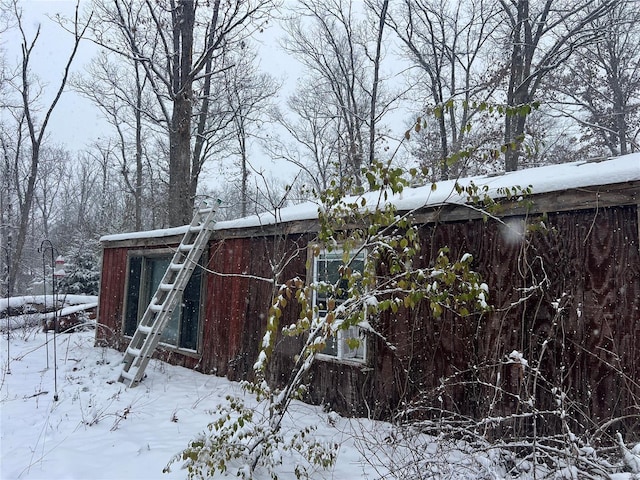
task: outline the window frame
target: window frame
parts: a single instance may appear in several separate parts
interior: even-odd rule
[[[315,355],[317,359],[331,362],[361,366],[366,365],[368,361],[368,340],[365,329],[355,325],[346,330],[338,330],[333,338],[335,353],[320,352]],[[309,252],[310,258],[310,282],[315,283],[321,280],[319,273],[320,270],[319,265],[328,256],[334,258],[341,266],[344,250],[340,247],[329,252],[326,248],[322,248],[319,254],[314,254],[314,247],[310,246]],[[357,356],[349,356],[348,352],[353,352],[355,349],[350,349],[346,343],[347,339],[357,337],[360,339],[360,347],[355,350]],[[320,316],[320,310],[318,307],[318,291],[313,288],[311,302],[314,315]],[[364,267],[368,253],[363,249],[356,254],[356,259],[360,258],[364,271]],[[357,354],[361,347],[362,355]],[[341,303],[337,298],[336,304]],[[330,348],[328,344],[326,349]]]
[[[131,338],[141,319],[155,290],[149,287],[150,261],[162,259],[166,259],[170,262],[176,250],[169,248],[161,248],[159,249],[144,249],[128,250],[127,255],[127,271],[124,292],[124,301],[121,328],[123,337]],[[189,355],[199,355],[202,350],[202,335],[204,307],[205,283],[202,269],[198,274],[197,269],[202,267],[196,267],[191,278],[195,275],[200,275],[197,297],[197,324],[195,328],[195,348],[181,346],[183,330],[184,306],[183,298],[187,290],[186,286],[178,302],[179,307],[173,312],[179,312],[176,343],[170,343],[161,338],[159,343],[164,348]],[[131,262],[137,258],[141,263],[137,280],[138,284],[136,292],[132,292],[131,275],[132,271]],[[136,313],[135,328],[132,328],[132,322],[129,316],[134,313]],[[135,293],[135,306],[130,303],[132,293]],[[206,253],[205,251],[197,264],[201,266]]]

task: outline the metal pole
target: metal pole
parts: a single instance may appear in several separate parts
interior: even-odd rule
[[[6,311],[7,329],[7,374],[11,374],[10,365],[10,303],[11,293],[10,270],[10,243],[5,247],[1,247],[5,250],[6,258],[7,280],[6,294],[7,292],[7,307]]]
[[[41,242],[41,247],[37,250],[42,253],[43,279],[43,290],[44,306],[43,306],[45,318],[44,322],[45,340],[46,362],[46,368],[49,369],[49,364],[48,333],[48,329],[46,323],[46,312],[47,314],[46,306],[47,302],[46,298],[46,271],[45,254],[45,250],[43,247],[44,243],[49,241],[45,240]]]
[[[53,248],[52,249],[52,291],[54,307],[53,314],[53,323],[54,327],[53,338],[54,371],[54,401],[58,401],[57,382],[57,357],[56,348],[57,344],[56,337],[58,327],[57,322],[57,297],[55,271],[55,260]]]
[[[52,282],[53,314],[53,326],[54,332],[53,339],[54,371],[54,401],[58,401],[57,382],[57,345],[56,332],[58,327],[57,324],[57,307],[56,296],[55,273],[55,249],[50,240],[46,239],[41,242],[41,247],[43,254],[43,266],[44,264],[44,252],[49,248],[51,252]],[[45,242],[47,245],[45,248]]]

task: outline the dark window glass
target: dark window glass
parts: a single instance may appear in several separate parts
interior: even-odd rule
[[[129,260],[128,282],[124,326],[124,334],[130,336],[134,335],[138,322],[138,310],[140,291],[140,287],[142,264],[142,257],[131,257]]]
[[[129,260],[129,282],[127,288],[127,303],[125,321],[125,335],[134,335],[137,324],[144,313],[164,275],[171,261],[171,256],[132,256]],[[197,346],[200,308],[200,296],[202,271],[200,267],[196,267],[171,317],[162,332],[161,341],[167,344],[187,349],[196,350]]]
[[[194,271],[183,294],[182,315],[180,327],[180,347],[183,348],[197,350],[198,329],[200,309],[200,297],[201,287],[202,269],[197,267]]]

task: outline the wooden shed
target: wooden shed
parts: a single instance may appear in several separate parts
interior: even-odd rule
[[[368,336],[360,352],[344,352],[339,348],[318,357],[311,374],[308,400],[347,414],[387,418],[411,405],[412,411],[428,417],[435,411],[468,419],[517,414],[529,403],[539,412],[558,410],[558,402],[566,401],[577,422],[596,430],[605,424],[627,432],[640,430],[640,157],[639,153],[604,161],[571,163],[458,181],[486,187],[494,198],[503,187],[532,185],[533,193],[527,205],[508,203],[500,219],[486,219],[455,192],[452,181],[410,189],[391,199],[401,211],[412,210],[420,227],[422,250],[419,261],[429,265],[441,246],[448,246],[454,259],[471,252],[474,266],[488,286],[492,312],[477,316],[431,318],[426,308],[383,315],[374,322],[387,341]],[[274,292],[274,264],[285,258],[279,282],[296,276],[308,279],[308,245],[316,239],[317,205],[305,204],[235,221],[218,222],[201,263],[184,294],[181,310],[170,323],[156,356],[172,363],[240,381],[251,376]],[[184,232],[183,228],[102,237],[103,259],[99,306],[97,342],[124,349],[154,285]],[[271,375],[275,383],[288,376],[301,341],[289,337],[278,343]],[[293,322],[298,313],[293,305],[284,313],[286,321]],[[552,419],[540,428],[555,429]]]

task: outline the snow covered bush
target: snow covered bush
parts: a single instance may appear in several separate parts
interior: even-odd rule
[[[336,278],[331,280],[291,278],[281,282],[274,272],[273,302],[268,312],[266,330],[254,369],[255,381],[245,383],[245,390],[257,396],[262,405],[260,413],[246,408],[241,400],[231,397],[212,414],[217,418],[172,461],[185,460],[191,478],[205,478],[215,473],[233,470],[236,475],[248,479],[256,468],[266,469],[273,478],[277,478],[276,468],[280,461],[278,452],[299,453],[309,467],[299,467],[296,472],[298,479],[307,476],[308,469],[332,467],[338,447],[316,439],[311,428],[285,434],[280,427],[292,401],[304,395],[309,371],[316,357],[343,332],[356,328],[366,335],[384,339],[376,329],[376,318],[383,312],[391,312],[426,305],[433,316],[438,319],[445,311],[464,316],[489,309],[487,286],[471,267],[473,258],[470,253],[454,259],[446,247],[441,248],[432,265],[421,265],[418,228],[412,220],[412,213],[399,214],[394,204],[388,201],[391,195],[399,194],[419,172],[404,170],[377,162],[361,173],[367,180],[367,189],[355,188],[356,195],[346,197],[337,183],[320,195],[320,230],[316,241],[311,248],[313,258],[325,252],[340,252]],[[291,375],[279,386],[269,385],[266,380],[277,340],[283,336],[300,336],[303,345],[295,357]],[[284,310],[293,304],[299,313],[296,323],[281,325]],[[358,349],[363,339],[352,335],[346,342],[348,349]],[[313,298],[324,298],[321,307]]]
[[[207,425],[207,429],[192,440],[184,451],[174,457],[165,468],[165,472],[169,471],[171,464],[183,460],[190,479],[205,479],[213,477],[217,473],[230,473],[235,476],[245,479],[253,478],[253,471],[263,471],[274,480],[278,478],[277,469],[283,462],[283,455],[297,455],[295,473],[297,479],[308,478],[311,473],[318,469],[326,469],[334,466],[337,456],[338,444],[317,440],[314,434],[315,428],[310,426],[290,432],[283,431],[280,423],[274,425],[274,414],[268,410],[271,404],[263,400],[257,408],[248,408],[240,397],[226,396],[227,403],[219,405],[211,414],[217,419]],[[257,394],[259,398],[264,398],[264,393],[254,384],[245,381],[244,387],[248,392]]]

